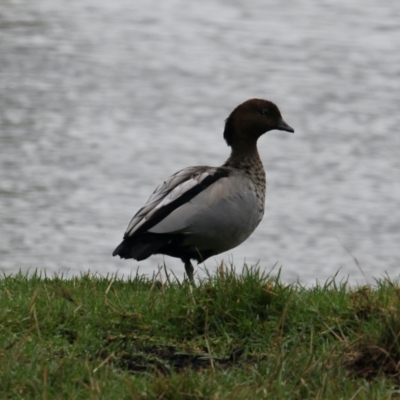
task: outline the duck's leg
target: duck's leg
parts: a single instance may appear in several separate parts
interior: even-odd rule
[[[190,260],[191,259],[182,259],[182,260],[184,263],[186,274],[190,281],[193,282],[194,282],[193,274],[194,270],[194,268]]]

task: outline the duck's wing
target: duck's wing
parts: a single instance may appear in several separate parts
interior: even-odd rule
[[[138,235],[148,231],[166,218],[175,210],[192,199],[220,179],[229,175],[229,170],[225,168],[221,167],[216,168],[204,166],[198,166],[194,167],[189,167],[179,171],[171,176],[157,187],[146,203],[135,215],[128,226],[124,236],[126,238]],[[172,225],[170,233],[176,231]],[[176,228],[181,230],[181,227]]]

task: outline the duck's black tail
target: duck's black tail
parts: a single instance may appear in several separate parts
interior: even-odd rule
[[[123,241],[117,246],[112,255],[114,256],[118,255],[124,259],[128,259],[132,258],[138,261],[146,259],[152,255],[157,253],[160,248],[166,244],[167,238],[163,235],[150,234],[140,235],[142,236],[125,237]]]

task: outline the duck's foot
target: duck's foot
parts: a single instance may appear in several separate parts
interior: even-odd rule
[[[184,263],[186,274],[188,278],[192,283],[194,282],[194,278],[193,276],[194,272],[194,268],[190,260],[190,259],[186,260],[182,260]]]

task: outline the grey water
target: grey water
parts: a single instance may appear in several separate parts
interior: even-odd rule
[[[333,276],[354,283],[373,283],[375,278],[399,275],[400,259],[400,5],[399,1],[358,0],[315,1],[307,0],[280,2],[255,0],[186,2],[177,0],[154,1],[40,0],[33,2],[6,0],[0,4],[0,270],[7,274],[38,269],[48,274],[62,273],[66,276],[88,272],[128,274],[139,272],[151,276],[163,262],[179,277],[184,276],[181,261],[157,255],[139,263],[110,257],[131,218],[164,178],[184,167],[198,164],[221,165],[230,153],[222,138],[224,120],[237,104],[257,96],[277,102],[286,121],[297,130],[294,135],[278,131],[269,132],[259,140],[259,151],[268,176],[266,215],[255,233],[241,246],[205,262],[211,273],[222,260],[233,261],[239,271],[244,262],[267,271],[280,268],[284,282],[299,280],[310,285]],[[203,265],[197,273],[204,276]]]

